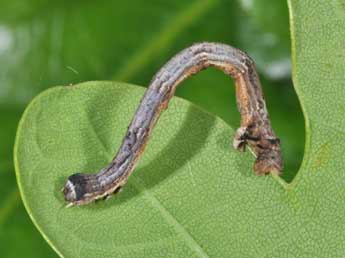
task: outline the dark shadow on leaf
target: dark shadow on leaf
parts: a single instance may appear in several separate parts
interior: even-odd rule
[[[186,117],[179,131],[167,146],[154,160],[144,167],[135,170],[133,175],[129,179],[128,184],[124,186],[124,190],[122,192],[115,195],[113,205],[117,205],[130,199],[141,192],[141,190],[134,186],[138,183],[148,190],[161,182],[170,176],[176,171],[182,167],[191,159],[195,156],[204,145],[209,134],[215,122],[216,118],[205,113],[195,106],[190,106]]]

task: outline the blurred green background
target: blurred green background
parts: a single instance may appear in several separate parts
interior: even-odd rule
[[[159,0],[105,1],[78,0],[74,1],[22,0],[0,0],[0,211],[0,257],[57,257],[32,224],[21,202],[14,174],[12,151],[17,125],[23,111],[30,100],[41,91],[56,85],[67,85],[90,80],[117,80],[147,86],[154,73],[171,57],[183,48],[200,41],[215,41],[227,43],[246,51],[255,61],[259,71],[274,129],[282,141],[285,163],[283,178],[290,182],[297,172],[303,156],[304,140],[304,120],[291,80],[290,41],[287,2],[283,0],[193,0],[189,1],[177,0],[169,1]],[[239,126],[240,118],[237,111],[233,83],[228,77],[213,69],[209,69],[184,82],[178,90],[177,95],[193,102],[223,119],[235,129]]]

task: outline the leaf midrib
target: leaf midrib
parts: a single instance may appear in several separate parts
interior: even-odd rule
[[[152,206],[157,209],[168,224],[172,225],[177,235],[182,237],[185,241],[191,250],[194,250],[201,257],[209,258],[207,257],[209,257],[205,250],[200,246],[190,233],[186,229],[186,228],[182,226],[164,206],[150,191],[149,189],[145,188],[141,182],[136,178],[132,176],[131,181],[132,184],[138,191],[142,192],[144,197],[148,200],[149,200]]]

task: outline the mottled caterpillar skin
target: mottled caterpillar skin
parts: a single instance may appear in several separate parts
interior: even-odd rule
[[[98,199],[107,197],[116,192],[125,184],[127,180],[144,150],[153,128],[162,111],[167,108],[169,101],[174,95],[177,86],[188,77],[210,66],[218,68],[235,80],[237,104],[241,117],[241,126],[236,132],[233,143],[234,148],[243,151],[248,143],[256,155],[254,170],[257,175],[272,173],[279,174],[283,166],[279,140],[272,129],[258,75],[253,62],[249,56],[240,50],[224,44],[204,42],[195,44],[181,51],[162,67],[153,78],[140,103],[126,133],[121,146],[116,155],[109,165],[95,174],[86,174],[78,173],[70,176],[65,184],[63,191],[65,199],[70,205],[80,205],[89,203]]]

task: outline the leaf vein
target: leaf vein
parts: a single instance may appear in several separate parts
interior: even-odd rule
[[[191,234],[187,231],[183,225],[176,220],[173,216],[155,196],[147,189],[146,189],[138,179],[133,177],[132,183],[139,191],[143,192],[145,198],[151,202],[152,206],[158,210],[166,221],[171,225],[173,226],[177,234],[181,235],[184,239],[185,240],[187,245],[199,255],[199,257],[205,258],[209,257],[205,250],[198,244]]]

